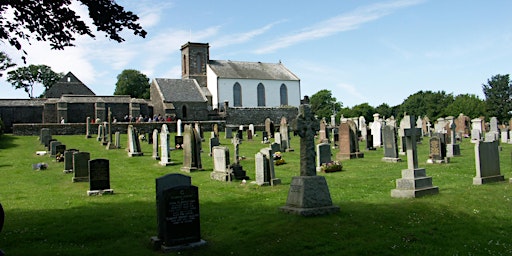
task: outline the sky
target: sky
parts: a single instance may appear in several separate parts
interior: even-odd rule
[[[79,36],[75,42],[76,46],[62,51],[50,50],[48,43],[34,41],[31,45],[25,44],[24,48],[28,53],[27,64],[47,65],[57,72],[72,72],[97,95],[113,95],[118,76],[124,69],[135,69],[152,78],[181,78],[180,47],[188,42],[210,43],[210,59],[275,63],[281,62],[301,80],[301,94],[310,96],[323,89],[328,90],[345,107],[366,103],[374,107],[384,103],[393,106],[399,105],[409,96],[419,91],[443,91],[454,95],[473,94],[485,100],[482,87],[492,76],[510,74],[512,69],[512,1],[500,0],[412,0],[368,1],[363,0],[301,1],[266,0],[254,1],[227,1],[143,0],[139,1],[120,0],[116,2],[139,16],[141,25],[149,34],[144,38],[137,37],[127,30],[122,34],[126,41],[121,43],[110,40],[98,31],[95,39]],[[14,90],[4,74],[0,79],[0,98],[29,98],[23,90]],[[20,53],[4,42],[0,46],[19,66],[23,66]],[[74,1],[73,6],[82,17],[87,17],[87,10]],[[35,86],[34,95],[41,95],[43,86]]]

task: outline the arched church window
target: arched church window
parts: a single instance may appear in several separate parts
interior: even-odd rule
[[[263,84],[261,83],[259,83],[257,87],[257,102],[258,106],[265,106],[265,88]]]
[[[287,86],[284,84],[283,83],[280,87],[280,105],[288,105],[288,97]]]
[[[233,87],[233,105],[236,107],[241,107],[242,105],[242,92],[240,84],[237,82],[236,82]]]

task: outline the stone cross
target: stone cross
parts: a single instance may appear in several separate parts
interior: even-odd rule
[[[408,165],[408,169],[417,169],[418,167],[417,150],[416,145],[417,137],[422,135],[421,134],[421,128],[410,128],[404,130],[405,140],[406,138],[407,159]],[[411,119],[413,120],[413,116]]]
[[[299,113],[297,119],[296,130],[298,135],[301,137],[300,142],[300,176],[316,176],[315,151],[315,144],[314,139],[316,132],[320,129],[318,119],[317,121],[311,111],[309,104],[302,104],[299,108]]]
[[[450,137],[451,141],[450,142],[451,144],[455,144],[456,142],[456,127],[457,127],[454,121],[452,120],[450,127],[451,131]]]

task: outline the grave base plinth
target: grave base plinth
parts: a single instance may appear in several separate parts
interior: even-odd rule
[[[382,161],[386,162],[397,163],[395,162],[400,162],[403,161],[399,158],[388,157],[384,157],[383,156]]]
[[[324,176],[297,176],[292,178],[292,180],[289,191],[287,201],[285,206],[279,208],[279,210],[286,213],[295,214],[303,216],[311,216],[331,214],[339,212],[340,210],[339,206],[333,206],[328,186]]]
[[[130,157],[139,156],[143,156],[143,152],[129,152],[128,155]]]
[[[495,175],[497,176],[479,177],[474,177],[473,180],[473,185],[479,185],[496,182],[500,182],[505,180],[503,175]]]
[[[232,172],[224,171],[212,171],[210,175],[210,177],[212,180],[225,181],[230,181],[234,180],[234,176]]]
[[[151,245],[154,251],[160,250],[165,253],[172,252],[181,251],[196,248],[201,246],[205,246],[207,243],[205,240],[201,239],[200,241],[191,243],[181,244],[182,245],[166,246],[164,245],[162,240],[155,236],[151,238]]]
[[[423,168],[416,169],[408,169],[402,170],[402,178],[396,180],[396,189],[391,190],[391,196],[395,198],[409,198],[422,197],[422,196],[438,194],[439,192],[439,188],[432,185],[432,177],[426,176],[426,170]]]
[[[88,190],[87,193],[88,196],[95,195],[112,194],[114,194],[114,190],[112,189],[106,189],[104,190]]]
[[[364,158],[364,153],[362,152],[357,152],[353,153],[338,153],[336,156],[337,159],[342,160],[346,160],[360,158]]]

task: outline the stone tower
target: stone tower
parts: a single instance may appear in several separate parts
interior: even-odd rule
[[[206,67],[209,60],[209,43],[196,43],[188,42],[181,47],[182,74],[182,79],[195,79],[201,87],[207,87],[207,72]]]

